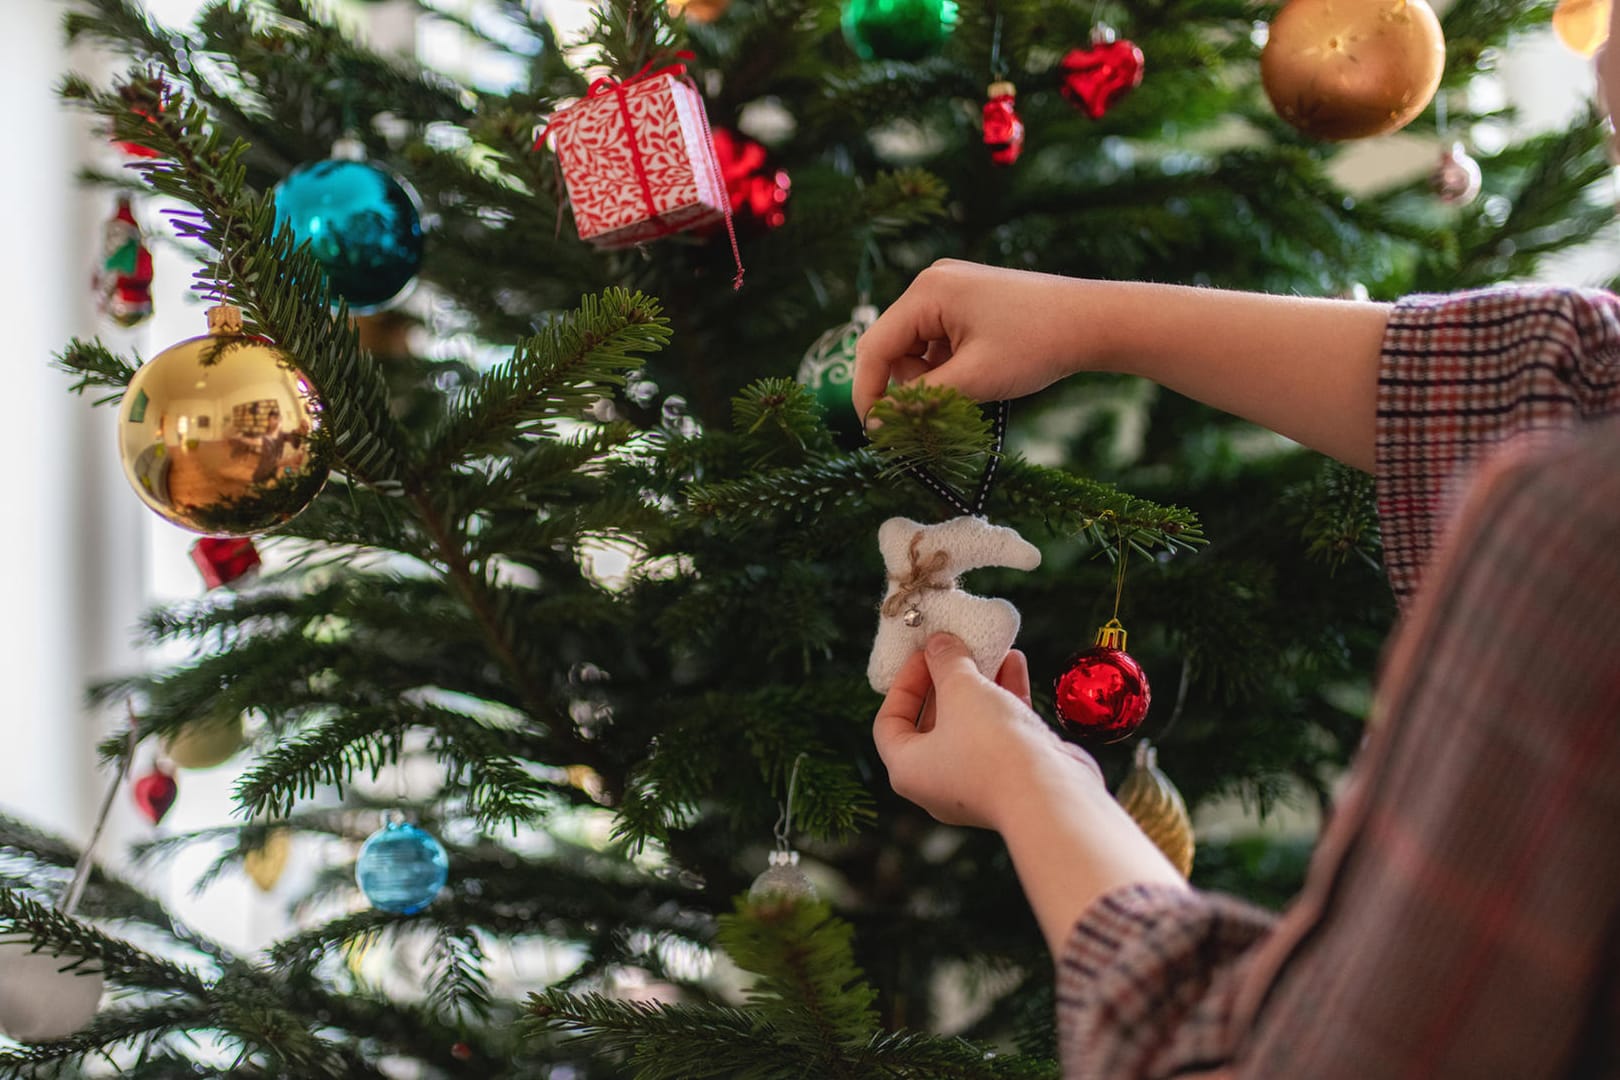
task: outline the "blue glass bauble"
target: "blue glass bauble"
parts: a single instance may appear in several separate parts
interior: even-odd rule
[[[443,845],[429,833],[413,825],[395,822],[385,825],[366,840],[356,861],[356,882],[374,908],[399,914],[413,914],[427,907],[446,883],[448,875],[448,857]]]
[[[415,195],[395,178],[368,162],[335,158],[300,167],[287,176],[274,190],[277,226],[288,226],[300,242],[309,242],[313,254],[326,271],[331,289],[359,314],[376,309],[397,297],[420,271],[424,238]]]

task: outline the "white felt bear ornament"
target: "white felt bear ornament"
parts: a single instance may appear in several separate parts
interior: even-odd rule
[[[878,539],[889,579],[867,676],[874,691],[886,693],[906,660],[935,632],[948,632],[964,640],[981,672],[993,680],[1020,628],[1020,612],[1005,599],[979,597],[960,590],[956,578],[974,568],[999,566],[1028,571],[1040,566],[1040,551],[1010,528],[991,525],[981,517],[962,516],[931,526],[901,517],[891,518],[879,528]]]

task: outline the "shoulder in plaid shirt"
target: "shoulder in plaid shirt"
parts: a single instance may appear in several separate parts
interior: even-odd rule
[[[1378,698],[1379,720],[1316,852],[1304,892],[1280,920],[1227,897],[1131,886],[1106,895],[1083,914],[1058,961],[1059,1036],[1066,1080],[1198,1077],[1334,1080],[1453,1078],[1620,1077],[1620,467],[1620,396],[1620,299],[1595,291],[1515,288],[1406,300],[1393,311],[1383,345],[1378,398],[1377,479],[1389,578],[1406,611],[1390,649]]]

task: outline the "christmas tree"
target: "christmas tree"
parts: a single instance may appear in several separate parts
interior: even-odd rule
[[[96,869],[71,915],[56,902],[79,852],[17,820],[0,820],[0,927],[52,961],[0,975],[25,996],[69,966],[100,972],[110,991],[84,1027],[0,1051],[6,1075],[349,1077],[1053,1077],[1051,964],[996,836],[943,827],[890,793],[869,737],[876,700],[864,677],[885,575],[874,537],[889,516],[934,521],[957,513],[912,476],[918,465],[965,492],[997,461],[985,512],[1043,549],[1038,572],[978,571],[970,586],[1022,609],[1022,645],[1045,686],[1112,612],[1121,578],[1132,649],[1159,689],[1143,730],[1192,807],[1235,793],[1265,807],[1289,789],[1323,800],[1359,740],[1370,674],[1394,608],[1381,574],[1371,479],[1140,382],[1098,374],[1019,404],[998,457],[992,415],[948,392],[897,391],[871,444],[848,407],[847,364],[861,304],[883,305],[941,256],[1068,274],[1334,296],[1464,288],[1520,275],[1608,221],[1612,207],[1585,196],[1609,172],[1595,120],[1503,149],[1487,161],[1484,198],[1444,203],[1419,179],[1351,197],[1334,178],[1341,145],[1316,141],[1280,120],[1260,87],[1258,9],[1244,0],[890,5],[772,0],[604,4],[586,43],[563,42],[522,0],[494,0],[456,21],[522,75],[502,89],[465,85],[364,45],[306,0],[220,0],[187,29],[159,25],[132,0],[76,0],[67,31],[128,58],[110,82],[68,76],[62,93],[141,154],[95,182],[183,205],[174,226],[199,259],[198,288],[242,313],[196,364],[276,350],[320,404],[304,426],[250,411],[229,418],[258,471],[202,528],[282,522],[264,541],[289,557],[252,585],[150,613],[145,637],[193,646],[184,660],[94,689],[135,719],[104,746],[111,768],[149,741],[183,763],[206,737],[250,756],[236,790],[241,826],[153,842],[141,859],[225,841],[211,876],[252,872],[288,841],[337,854],[302,905],[302,929],[259,955],[238,955],[192,931],[120,875]],[[604,101],[612,112],[647,89],[703,101],[680,122],[721,146],[731,209],[623,249],[581,241],[603,157],[567,153],[569,110]],[[426,247],[390,256],[420,288],[390,313],[352,317],[396,291],[289,227],[290,185],[341,145],[419,193]],[[1439,93],[1457,129],[1481,120],[1462,93],[1506,40],[1547,20],[1551,5],[1456,0],[1444,17],[1447,61]],[[1200,847],[1193,882],[1281,904],[1299,880],[1301,850],[1248,839]],[[75,386],[131,418],[138,358],[76,339],[57,358]],[[413,866],[447,862],[447,885],[391,898],[389,872],[354,889],[358,844],[388,819]],[[1101,15],[1146,58],[1093,86],[1074,63]],[[568,958],[556,978],[512,999],[491,991],[494,962],[537,947]],[[749,885],[788,844],[820,899]],[[355,959],[373,948],[415,957],[411,986],[368,981]],[[985,146],[985,87],[1002,87],[996,149]],[[1130,767],[1129,744],[1098,751],[1114,781]],[[1008,107],[1024,126],[1022,154],[1008,148]],[[383,795],[407,767],[435,777]],[[183,517],[173,465],[161,502]],[[606,199],[652,202],[633,182]]]

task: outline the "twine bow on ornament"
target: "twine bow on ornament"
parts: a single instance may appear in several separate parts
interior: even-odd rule
[[[925,562],[920,556],[920,546],[924,538],[923,532],[919,531],[913,534],[908,551],[910,569],[903,575],[891,575],[890,580],[896,585],[896,591],[886,598],[881,607],[882,614],[887,617],[900,616],[911,603],[912,598],[928,590],[949,590],[955,583],[951,578],[940,582],[936,576],[945,570],[949,562],[949,554],[943,549],[935,550]]]

